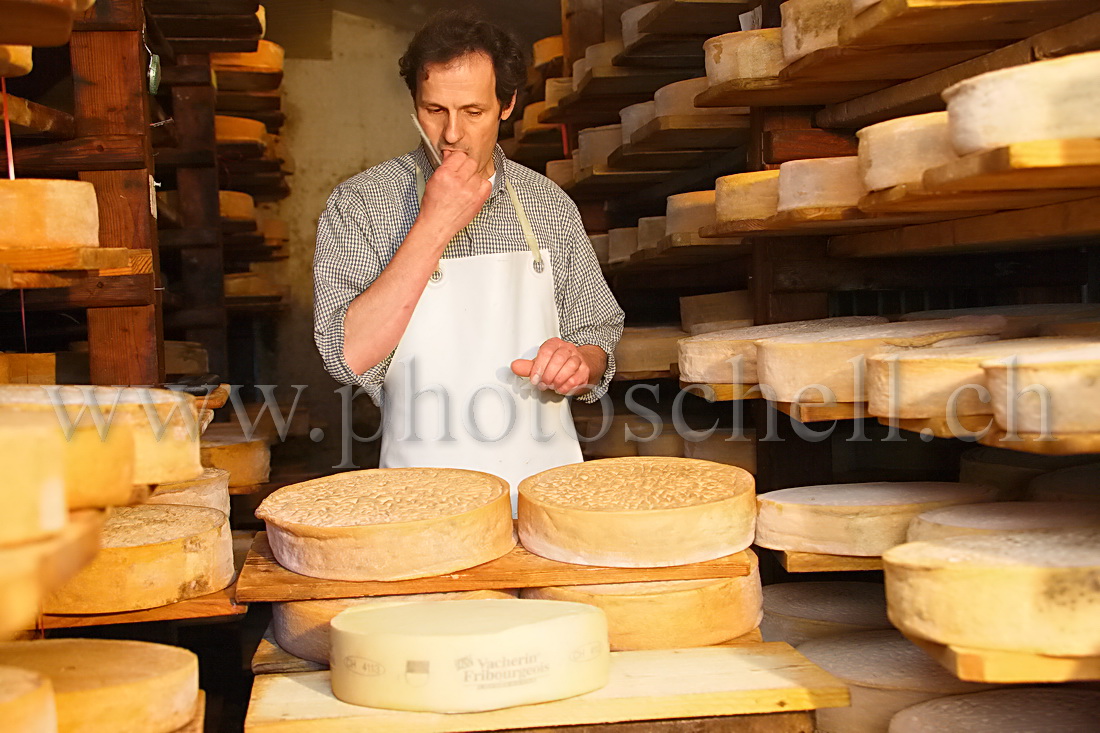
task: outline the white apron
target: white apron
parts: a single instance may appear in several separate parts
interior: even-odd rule
[[[541,391],[510,370],[514,358],[533,358],[544,341],[560,335],[551,258],[542,256],[525,211],[510,183],[505,183],[530,251],[442,259],[422,295],[395,352],[384,381],[383,425],[380,466],[385,467],[444,467],[477,470],[499,476],[509,483],[514,513],[519,481],[540,471],[583,460],[566,398],[549,390]],[[424,174],[417,170],[418,193],[423,196]]]

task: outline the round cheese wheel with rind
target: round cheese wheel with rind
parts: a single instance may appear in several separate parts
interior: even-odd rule
[[[915,705],[898,712],[890,721],[888,733],[942,733],[946,731],[965,731],[969,733],[1094,733],[1100,726],[1100,692],[1059,687],[1018,687],[938,698]]]
[[[820,208],[841,208],[856,207],[863,196],[867,193],[859,168],[858,156],[838,157],[788,161],[780,165],[777,211],[781,212]]]
[[[48,678],[36,672],[15,667],[3,666],[0,669],[0,720],[3,720],[5,729],[14,733],[58,733],[57,718],[52,684]]]
[[[1035,352],[983,362],[995,420],[1001,429],[1015,433],[1054,436],[1064,434],[1100,432],[1100,342],[1072,348],[1053,348],[1045,352]]]
[[[883,554],[890,621],[904,633],[945,645],[1067,657],[1100,655],[1100,595],[1094,591],[1100,574],[1100,532],[1093,530],[1061,530],[1006,534],[970,535],[900,545]]]
[[[768,170],[734,174],[718,178],[716,182],[716,213],[718,222],[752,219],[766,219],[776,215],[778,207],[779,170]]]
[[[556,107],[562,99],[573,92],[573,80],[569,77],[554,77],[546,80],[544,87],[544,96],[547,107]]]
[[[0,76],[9,78],[22,76],[31,72],[33,66],[31,46],[9,45],[0,45]]]
[[[1035,477],[1027,487],[1026,498],[1033,501],[1100,501],[1100,462],[1065,468]]]
[[[760,629],[764,642],[781,641],[796,646],[811,640],[841,634],[892,628],[887,616],[884,585],[876,583],[847,581],[771,583],[763,588],[763,616]]]
[[[958,158],[950,139],[947,112],[934,112],[925,114],[892,119],[863,128],[857,132],[859,168],[866,188],[871,191],[881,190],[904,184],[920,184],[925,170],[950,163]]]
[[[582,57],[573,62],[571,75],[574,92],[579,89],[585,76],[590,72],[592,68],[590,63],[587,59]]]
[[[515,546],[508,483],[487,473],[453,469],[423,468],[397,468],[347,472],[284,487],[264,499],[255,515],[265,521],[273,552],[279,563],[298,574],[341,580],[397,580],[440,575],[476,566],[507,554]]]
[[[34,249],[60,247],[99,247],[99,216],[95,188],[91,183],[82,181],[54,180],[21,178],[13,180],[0,180],[0,220],[5,224],[0,230],[0,249]]]
[[[366,607],[378,607],[411,603],[438,601],[499,599],[515,599],[517,591],[476,590],[469,591],[302,601],[276,603],[272,605],[272,627],[276,641],[283,650],[301,658],[327,665],[330,657],[330,623],[336,615],[349,608]]]
[[[524,108],[522,121],[523,123],[523,134],[527,135],[534,132],[557,129],[555,125],[543,123],[539,121],[540,114],[546,110],[548,105],[548,101],[542,101],[529,104]]]
[[[146,504],[166,504],[204,507],[220,511],[228,516],[230,511],[230,502],[228,489],[230,476],[229,472],[219,468],[206,468],[200,477],[186,481],[168,483],[159,485],[151,496],[146,500]]]
[[[695,107],[695,98],[708,89],[708,81],[705,76],[671,83],[657,90],[654,95],[655,113],[657,117],[680,116],[746,115],[749,111],[748,107]]]
[[[224,470],[228,473],[228,486],[233,487],[251,486],[266,483],[270,473],[270,450],[265,442],[259,439],[248,440],[243,435],[236,437],[229,435],[209,436],[203,435],[200,448],[202,465],[206,467]]]
[[[598,262],[601,264],[608,264],[610,255],[609,242],[609,234],[594,234],[589,236],[589,239]]]
[[[262,142],[266,144],[268,137],[264,123],[248,118],[223,115],[215,115],[215,135],[218,143],[247,142]]]
[[[622,136],[621,125],[615,124],[583,129],[578,134],[578,164],[582,170],[597,166],[606,165],[608,158],[621,144]]]
[[[191,652],[182,648],[145,642],[91,639],[47,639],[0,643],[0,664],[31,670],[48,678],[53,686],[59,731],[79,733],[172,733],[190,722],[194,716],[198,692],[198,658]]]
[[[667,198],[666,209],[666,235],[683,234],[698,235],[699,229],[716,223],[716,190],[698,191],[672,195]]]
[[[0,444],[11,462],[5,476],[4,520],[0,522],[0,547],[21,544],[46,539],[61,532],[68,522],[64,464],[57,459],[64,452],[65,442],[55,417],[45,414],[21,414],[0,411]]]
[[[1090,528],[1100,532],[1100,503],[1079,505],[1072,502],[1029,502],[1011,501],[946,507],[923,513],[913,519],[907,532],[907,542],[915,542],[964,535],[1011,533],[1064,529]]]
[[[785,65],[783,56],[782,33],[781,28],[766,28],[730,33],[711,38],[704,42],[705,66],[707,78],[711,86],[738,79],[768,78],[777,76]]]
[[[870,482],[866,483],[807,486],[769,492],[758,496],[759,511],[756,529],[756,545],[778,550],[853,556],[878,556],[887,550],[906,541],[906,531],[911,520],[922,512],[945,506],[989,502],[998,498],[994,487],[945,482]]]
[[[615,57],[624,50],[624,46],[621,40],[611,40],[588,46],[585,50],[584,58],[592,69],[603,67],[613,66]]]
[[[689,564],[723,557],[746,549],[752,542],[754,519],[754,481],[750,473],[736,467],[689,459],[648,457],[608,459],[564,466],[539,473],[522,481],[519,488],[518,521],[519,538],[526,549],[543,557],[568,563],[617,567],[663,567]]]
[[[534,42],[533,47],[533,65],[537,67],[548,63],[554,59],[563,56],[564,50],[564,43],[562,35],[556,35],[543,38]]]
[[[620,16],[622,42],[628,48],[638,41],[644,35],[640,31],[640,22],[653,8],[657,6],[659,2],[646,2],[627,9]]]
[[[203,507],[164,505],[140,505],[112,509],[100,533],[100,549],[92,561],[44,601],[43,612],[54,614],[87,614],[123,612],[154,608],[216,592],[232,584],[234,573],[232,537],[227,516],[220,511]]]
[[[651,100],[624,107],[620,112],[622,139],[622,145],[631,145],[633,135],[656,118],[656,103]]]
[[[667,219],[664,215],[657,217],[643,217],[638,220],[638,250],[656,249],[660,243],[664,239],[667,226]]]
[[[652,327],[626,327],[621,338],[614,351],[617,368],[620,373],[663,371],[669,371],[677,359],[679,340],[689,335],[675,326],[654,326]],[[610,241],[612,263],[616,261],[616,244],[614,234]]]
[[[753,552],[745,551],[752,565],[748,576],[707,580],[686,580],[530,588],[521,592],[522,598],[583,603],[602,609],[607,614],[609,639],[613,651],[688,648],[720,644],[748,633],[761,624],[761,585],[757,560]]]
[[[251,71],[270,73],[281,72],[284,67],[285,51],[279,44],[266,40],[260,40],[256,52],[219,52],[211,54],[211,65],[216,70]]]
[[[546,177],[548,178],[560,187],[564,188],[571,185],[574,179],[574,168],[572,159],[565,160],[549,161],[546,166]]]
[[[788,0],[780,6],[782,21],[781,25],[783,53],[785,64],[790,64],[814,51],[839,45],[839,28],[854,15],[851,0]]]
[[[1,0],[0,5],[0,16],[5,21],[0,27],[0,43],[17,44],[38,47],[60,46],[68,42],[72,29],[74,16],[84,0]]]
[[[960,458],[960,481],[964,483],[984,484],[998,487],[1002,498],[1011,500],[1027,498],[1036,501],[1051,501],[1062,500],[1062,496],[1028,495],[1028,488],[1033,485],[1040,476],[1057,472],[1089,462],[1091,456],[1047,456],[982,446],[967,450]],[[1096,474],[1091,485],[1100,486],[1100,474]],[[1052,479],[1049,485],[1056,485],[1060,480]],[[1100,491],[1095,494],[1100,500]]]
[[[798,651],[816,665],[843,681],[850,689],[851,703],[848,707],[818,709],[815,716],[817,733],[880,733],[886,730],[893,715],[912,705],[944,696],[970,693],[991,689],[990,685],[960,681],[896,630],[875,630],[827,637],[806,642],[798,646]]]

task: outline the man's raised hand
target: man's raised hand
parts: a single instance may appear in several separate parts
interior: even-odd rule
[[[445,161],[435,171],[426,184],[420,215],[421,220],[446,236],[447,242],[472,221],[477,215],[492,192],[492,184],[479,174],[477,161],[460,151],[445,151]]]

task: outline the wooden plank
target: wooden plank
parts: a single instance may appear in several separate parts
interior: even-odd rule
[[[141,30],[144,19],[142,11],[142,4],[133,0],[103,0],[94,4],[82,15],[74,19],[74,31],[110,31]]]
[[[941,644],[912,635],[906,635],[910,640],[943,667],[960,679],[967,681],[1001,684],[1042,683],[1057,683],[1100,680],[1100,656],[1086,657],[1060,657],[1000,650],[983,650],[965,647]]]
[[[7,103],[12,135],[16,138],[38,138],[69,139],[75,136],[75,124],[72,115],[13,95],[8,95]]]
[[[751,252],[750,248],[741,238],[733,237],[704,239],[695,233],[683,232],[665,236],[655,247],[637,250],[629,258],[630,267],[636,267],[641,265],[654,266],[666,266],[672,264],[697,263],[712,263],[747,255]]]
[[[124,248],[66,247],[53,247],[49,248],[0,249],[0,262],[15,271],[86,270],[126,267],[129,263],[129,250]]]
[[[77,628],[136,623],[176,621],[220,618],[225,619],[244,615],[248,608],[246,604],[237,603],[234,597],[234,586],[207,595],[156,608],[138,611],[85,615],[42,615],[41,620],[42,627],[48,629]]]
[[[312,578],[294,573],[284,568],[275,560],[265,532],[259,532],[237,582],[237,597],[239,602],[270,602],[485,589],[501,589],[678,579],[698,579],[745,576],[748,572],[748,561],[743,552],[703,563],[664,568],[610,568],[566,564],[546,559],[528,552],[520,545],[503,557],[473,568],[441,576],[390,582],[369,581],[357,582]]]
[[[758,236],[771,236],[840,234],[855,229],[886,229],[916,222],[923,222],[933,218],[945,218],[939,214],[906,214],[902,215],[868,214],[855,207],[821,207],[780,212],[770,219],[754,219],[731,221],[723,221],[704,227],[700,232],[703,237]]]
[[[703,48],[704,37],[694,36],[683,36],[651,33],[642,35],[614,58],[614,65],[622,67],[636,67],[693,68],[700,72],[704,70],[705,60]]]
[[[810,711],[788,713],[772,713],[702,718],[683,718],[655,721],[645,721],[574,726],[525,728],[523,733],[814,733],[814,716]]]
[[[851,156],[857,154],[857,141],[855,137],[842,131],[815,129],[800,129],[796,130],[766,130],[762,132],[762,147],[763,163],[776,165],[793,160],[816,158]]]
[[[289,675],[262,675],[255,680],[245,726],[246,733],[273,731],[343,732],[368,729],[375,733],[403,733],[494,730],[693,717],[783,712],[848,705],[848,687],[807,660],[785,643],[765,643],[749,646],[612,653],[611,679],[601,690],[564,700],[494,711],[454,715],[381,710],[343,703],[333,696],[328,671]]]
[[[227,14],[256,13],[260,3],[256,0],[145,0],[145,7],[156,16],[179,14]]]
[[[1058,434],[1047,437],[1042,435],[1021,433],[1010,437],[998,425],[979,438],[979,442],[983,445],[1040,455],[1062,456],[1100,453],[1100,433]]]
[[[739,15],[750,10],[759,5],[759,1],[743,0],[663,0],[639,21],[639,31],[643,33],[657,33],[673,35],[693,35],[707,38],[727,33],[741,30]]]
[[[93,137],[85,137],[59,142],[16,148],[14,154],[17,174],[70,174],[75,171],[106,171],[135,169],[144,167],[144,137],[133,135],[105,134]],[[7,159],[6,151],[0,148],[0,164],[6,167]]]
[[[213,38],[227,39],[232,38],[255,40],[261,37],[262,28],[256,12],[240,14],[181,14],[165,15],[157,18],[158,25],[167,38],[194,38],[198,39]]]
[[[937,438],[975,440],[996,427],[992,415],[960,415],[953,419],[944,416],[928,418],[901,419],[878,416],[878,422],[884,425],[919,434],[926,440]]]
[[[800,403],[784,402],[771,402],[777,409],[801,423],[808,423],[828,421],[862,419],[868,416],[866,403],[816,403],[804,402]]]
[[[870,214],[876,214],[960,212],[978,214],[1014,209],[1029,208],[1079,199],[1100,196],[1100,188],[1029,190],[961,191],[930,191],[919,183],[900,185],[887,189],[869,193],[860,200],[859,209]]]
[[[786,571],[791,573],[814,572],[836,572],[881,570],[883,566],[881,557],[864,557],[833,555],[787,551],[773,550],[780,563]]]
[[[250,38],[181,38],[169,37],[167,40],[176,53],[182,55],[196,55],[212,53],[234,52],[239,53],[256,51],[260,37],[257,35]]]
[[[713,151],[707,150],[640,150],[631,145],[624,145],[614,151],[608,158],[608,169],[619,171],[644,170],[664,170],[694,168],[713,158]]]
[[[268,92],[278,90],[283,80],[283,72],[244,71],[236,69],[219,68],[215,67],[214,71],[216,76],[218,90],[225,92]]]
[[[771,106],[800,106],[832,104],[844,101],[882,89],[891,85],[891,81],[856,81],[830,82],[785,80],[778,77],[731,80],[709,88],[696,97],[695,103],[696,107],[717,107],[740,106],[760,107]]]
[[[652,69],[622,68],[611,66],[594,67],[583,77],[574,94],[580,97],[592,98],[607,97],[640,97],[642,102],[652,98],[653,93],[662,87],[675,82],[692,78],[698,73],[693,69]]]
[[[573,182],[564,189],[572,198],[599,198],[619,194],[630,193],[641,187],[661,182],[671,175],[671,171],[620,171],[612,170],[603,165],[582,169]]]
[[[779,75],[779,79],[794,82],[817,82],[828,83],[871,80],[881,80],[894,83],[903,80],[913,79],[994,51],[997,45],[989,42],[951,43],[930,43],[922,46],[907,42],[900,45],[866,46],[834,46],[814,51],[783,68]]]
[[[631,147],[640,150],[696,150],[733,149],[745,145],[749,136],[750,121],[748,115],[680,115],[659,117],[646,124],[631,136]]]
[[[216,110],[221,112],[258,111],[275,111],[280,109],[282,97],[280,90],[261,92],[232,91],[219,89],[216,98]]]
[[[28,280],[19,280],[19,273],[13,273],[14,285],[0,287],[53,288],[25,294],[26,309],[107,308],[151,305],[155,299],[153,276],[148,274],[104,277],[83,272],[71,273],[62,271],[50,273],[26,273]],[[41,279],[42,284],[33,285],[34,279]],[[54,278],[50,284],[45,284],[49,278]],[[118,382],[125,385],[131,382]]]
[[[972,154],[925,172],[923,183],[928,190],[938,192],[979,191],[992,191],[1037,189],[1100,188],[1100,139],[1090,138],[1019,143],[989,151]]]
[[[656,371],[616,372],[612,377],[612,381],[622,382],[625,381],[645,381],[665,379],[671,379],[675,377],[673,370]]]
[[[717,401],[734,401],[754,399],[761,399],[761,392],[759,384],[732,384],[698,383],[687,382],[681,379],[681,388],[703,397]]]

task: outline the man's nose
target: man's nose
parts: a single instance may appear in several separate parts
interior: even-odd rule
[[[457,114],[448,115],[448,119],[443,130],[443,139],[446,144],[451,145],[458,143],[462,137],[462,132],[459,117]]]

